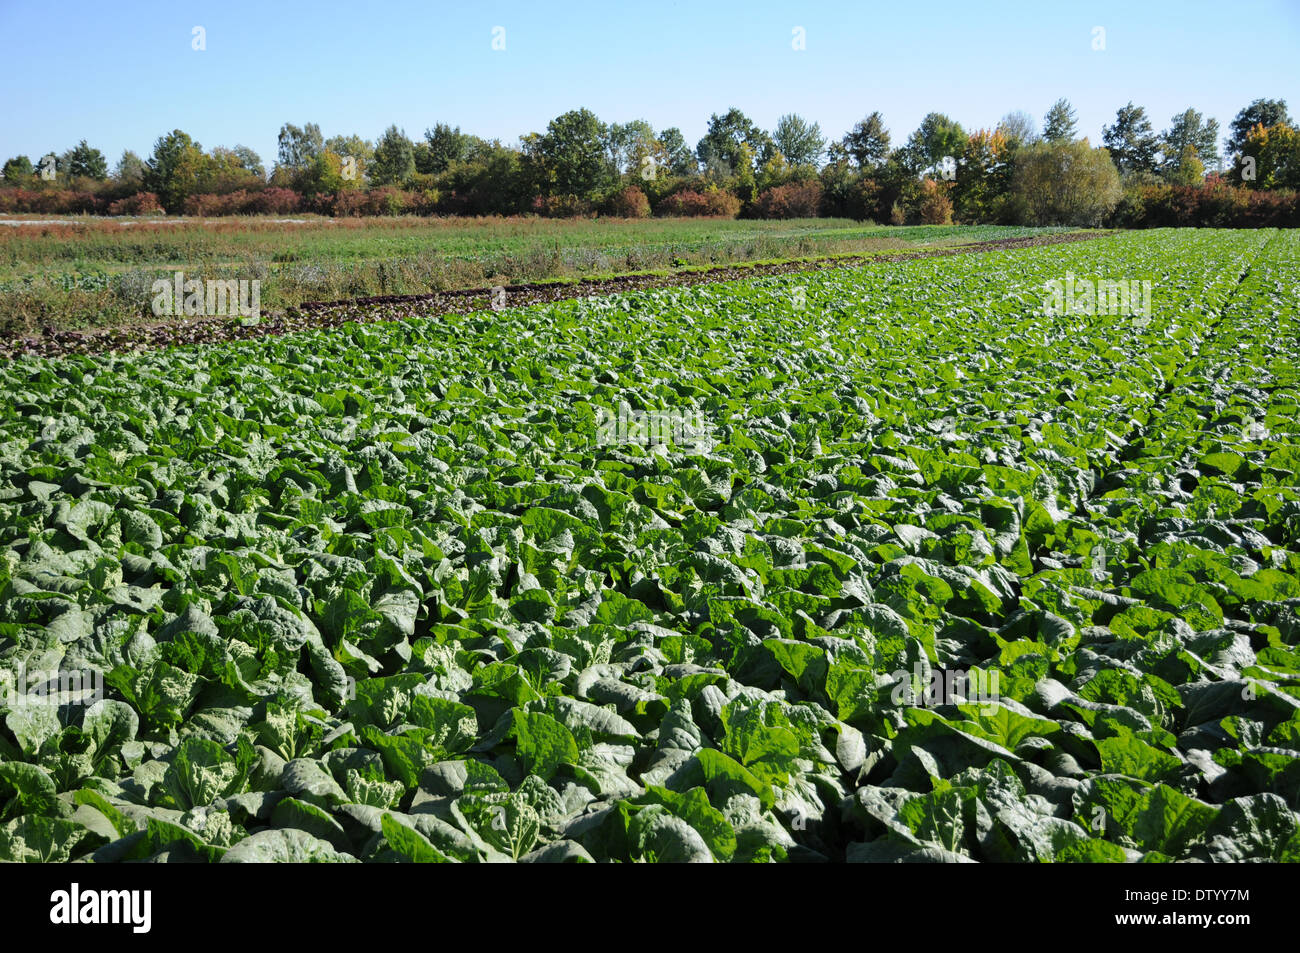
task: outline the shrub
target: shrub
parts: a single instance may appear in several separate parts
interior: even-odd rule
[[[584,217],[591,216],[593,209],[591,203],[573,194],[562,194],[564,195],[536,196],[532,199],[530,208],[533,213],[543,217],[555,218]]]
[[[1067,225],[1096,227],[1114,210],[1122,195],[1118,173],[1106,149],[1091,147],[1086,140],[1071,142],[1041,142],[1019,149],[1014,162],[1012,194],[1022,222],[1031,225]]]
[[[291,189],[275,187],[270,187],[254,194],[250,203],[250,210],[257,212],[271,214],[284,214],[298,211],[302,203],[301,195]]]
[[[656,214],[662,216],[701,217],[718,217],[735,218],[741,207],[741,201],[735,196],[721,190],[702,192],[691,190],[682,190],[665,197],[656,209]]]
[[[1129,187],[1107,223],[1122,227],[1293,227],[1300,223],[1300,200],[1295,193],[1288,190],[1258,191],[1228,184],[1220,176],[1212,175],[1201,185],[1145,184]]]
[[[409,201],[408,210],[416,214],[424,216],[436,215],[442,198],[438,188],[426,188],[417,192],[408,192]]]
[[[32,193],[20,187],[0,189],[0,213],[14,213],[27,210],[29,197]]]
[[[319,210],[324,214],[329,214],[338,217],[359,217],[367,213],[367,193],[349,190],[332,195],[318,197],[317,202]]]
[[[728,192],[721,190],[714,190],[705,192],[705,206],[709,215],[718,217],[735,218],[740,212],[742,203],[740,198]]]
[[[614,217],[638,219],[650,217],[650,204],[648,198],[640,188],[633,186],[629,186],[612,196],[606,204],[607,213]]]
[[[1248,227],[1295,227],[1300,224],[1300,193],[1289,190],[1257,191],[1248,189],[1247,206],[1242,224]]]
[[[953,204],[946,188],[933,180],[927,179],[922,184],[923,194],[919,208],[920,217],[922,224],[933,225],[947,225],[952,223]]]
[[[186,197],[183,204],[183,214],[188,216],[205,217],[231,214],[228,210],[230,196],[225,196],[209,194],[194,194]]]
[[[694,190],[686,189],[669,195],[663,198],[655,209],[656,215],[677,217],[688,216],[697,216],[705,214],[706,203],[703,193]]]
[[[6,199],[3,210],[9,212],[51,214],[93,214],[103,210],[108,203],[100,201],[94,193],[88,191],[67,189],[49,189],[27,190],[17,188],[4,190]]]
[[[772,219],[805,218],[817,216],[822,200],[822,186],[816,179],[802,182],[791,182],[770,188],[760,194],[754,204],[754,209],[758,217]]]
[[[110,204],[108,209],[109,215],[136,215],[163,214],[164,210],[156,194],[151,192],[138,192],[133,195],[115,201]]]
[[[380,188],[374,189],[367,193],[365,207],[367,215],[399,215],[405,210],[408,204],[408,197],[406,193],[393,186],[387,186]]]

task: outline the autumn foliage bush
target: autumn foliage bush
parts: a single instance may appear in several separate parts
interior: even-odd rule
[[[953,204],[946,188],[933,180],[927,178],[922,184],[922,195],[919,207],[920,220],[922,224],[933,225],[947,225],[952,223]]]
[[[154,214],[163,214],[164,210],[156,194],[149,192],[138,192],[133,195],[119,199],[110,203],[108,207],[108,214],[116,216],[121,215],[139,216]]]
[[[816,179],[802,182],[791,182],[770,188],[759,194],[754,204],[754,211],[760,218],[773,219],[804,218],[813,217],[818,214],[822,201],[822,186]]]
[[[1145,185],[1127,189],[1109,224],[1129,228],[1162,227],[1293,227],[1300,225],[1300,194],[1289,190],[1260,191],[1231,185],[1220,176],[1212,175],[1201,185]]]
[[[295,191],[291,189],[278,187],[270,187],[253,194],[251,206],[252,211],[265,214],[285,214],[299,211],[302,204],[302,197]]]
[[[106,210],[108,203],[102,201],[91,192],[67,189],[49,189],[31,190],[20,188],[0,189],[0,213],[78,214],[94,214]]]
[[[211,217],[240,214],[245,212],[248,201],[248,194],[244,189],[227,194],[197,194],[186,197],[183,207],[183,213],[188,216]]]
[[[645,194],[639,187],[630,186],[614,194],[607,203],[606,210],[608,214],[615,217],[639,219],[649,217],[651,212],[649,200]]]
[[[691,190],[682,190],[667,196],[661,200],[655,210],[656,214],[660,216],[689,217],[718,217],[735,218],[739,213],[741,206],[740,199],[730,193],[719,190],[702,192]]]

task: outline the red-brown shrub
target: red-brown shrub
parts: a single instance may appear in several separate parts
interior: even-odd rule
[[[922,184],[922,197],[919,207],[920,219],[922,224],[933,225],[948,225],[952,223],[953,203],[948,193],[948,189],[931,179],[925,179]]]
[[[387,186],[370,190],[366,195],[365,214],[374,216],[387,215],[397,215],[402,213],[410,203],[408,194],[395,186]]]
[[[0,190],[0,211],[18,213],[61,214],[94,214],[102,210],[107,203],[102,203],[92,192],[61,189],[28,190],[15,188]]]
[[[359,191],[349,190],[334,194],[321,194],[316,196],[314,200],[317,211],[337,217],[359,217],[366,214],[366,193]]]
[[[1230,185],[1217,176],[1210,176],[1202,185],[1180,185],[1164,184],[1144,186],[1128,190],[1113,214],[1109,224],[1125,227],[1293,227],[1300,224],[1300,194],[1287,190],[1260,191]]]
[[[302,204],[302,197],[292,189],[276,187],[269,187],[255,194],[250,205],[252,211],[269,214],[281,214],[297,212]]]
[[[156,195],[151,192],[138,192],[132,195],[110,203],[108,210],[109,215],[136,215],[161,214],[164,210]]]
[[[813,217],[817,215],[822,202],[822,187],[818,181],[811,180],[804,182],[792,182],[764,190],[756,199],[754,205],[755,211],[760,218],[779,219]]]
[[[213,217],[230,214],[227,210],[230,196],[211,194],[195,194],[185,197],[182,211],[186,216],[203,217]]]
[[[662,199],[655,210],[657,215],[683,217],[721,217],[734,218],[740,212],[741,202],[737,197],[721,190],[702,192],[691,190],[683,190],[669,195]]]
[[[612,196],[606,205],[608,214],[615,217],[636,219],[650,217],[650,203],[644,192],[639,187],[629,186]]]

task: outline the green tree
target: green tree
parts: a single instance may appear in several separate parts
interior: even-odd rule
[[[908,148],[904,147],[892,150],[882,167],[872,173],[878,185],[874,210],[869,212],[869,217],[874,216],[878,221],[902,224],[906,219],[916,220],[923,195],[921,181]]]
[[[228,148],[218,146],[211,150],[204,165],[200,178],[194,187],[201,192],[227,193],[240,189],[256,188],[262,184],[265,172],[255,151],[243,146]]]
[[[865,171],[879,168],[886,160],[890,151],[890,133],[884,124],[882,114],[878,111],[874,111],[858,123],[841,140],[842,147],[860,169]]]
[[[735,194],[742,202],[747,204],[752,203],[757,193],[757,182],[754,169],[755,159],[752,149],[748,143],[741,142],[735,164],[736,172]]]
[[[115,168],[113,177],[123,183],[137,183],[142,184],[146,173],[146,166],[143,160],[133,151],[125,150]]]
[[[537,189],[536,169],[519,150],[502,145],[499,141],[486,141],[471,136],[471,144],[464,160],[452,163],[438,178],[438,190],[456,197],[449,209],[464,214],[509,214],[522,211]]]
[[[826,147],[826,139],[822,134],[819,124],[815,122],[810,123],[798,115],[794,113],[780,116],[771,136],[777,150],[791,166],[810,166],[816,168]]]
[[[1255,179],[1246,181],[1246,185],[1259,189],[1272,189],[1277,188],[1300,189],[1300,131],[1284,121],[1271,126],[1256,125],[1247,135],[1242,154],[1252,158],[1256,161]]]
[[[698,170],[698,164],[695,156],[691,151],[685,140],[683,135],[678,127],[670,127],[660,132],[659,139],[664,149],[669,170],[674,175],[679,176],[694,175]]]
[[[835,217],[846,217],[861,220],[874,214],[874,205],[868,205],[865,189],[874,189],[875,185],[866,175],[856,169],[854,163],[842,140],[829,144],[827,164],[823,167],[819,176],[823,191],[823,205],[826,213]]]
[[[242,169],[259,178],[264,179],[266,172],[261,158],[255,150],[241,144],[237,144],[230,150]]]
[[[403,185],[416,171],[413,144],[403,131],[391,124],[385,131],[375,146],[373,159],[369,172],[371,183],[377,186]]]
[[[1229,156],[1233,157],[1244,154],[1244,149],[1248,135],[1255,126],[1261,125],[1267,128],[1283,123],[1291,124],[1285,100],[1256,99],[1240,111],[1229,126],[1229,135],[1225,142]]]
[[[1122,174],[1154,171],[1156,167],[1156,157],[1160,144],[1144,108],[1135,105],[1131,102],[1117,110],[1115,124],[1103,126],[1103,143],[1110,153],[1112,160]]]
[[[1162,133],[1161,149],[1164,155],[1164,174],[1172,176],[1185,166],[1183,155],[1186,148],[1191,146],[1203,169],[1211,165],[1217,166],[1219,158],[1218,144],[1219,124],[1214,118],[1206,120],[1199,111],[1189,108],[1172,118],[1170,128]]]
[[[570,111],[550,121],[546,133],[524,137],[525,153],[529,160],[537,187],[546,195],[572,195],[585,200],[595,199],[613,180],[614,170],[606,151],[608,128],[589,110],[582,108]]]
[[[777,150],[767,161],[763,163],[754,181],[754,193],[760,193],[770,188],[785,184],[792,179],[792,168],[781,152]]]
[[[696,155],[701,165],[715,174],[730,175],[738,171],[740,145],[749,145],[751,155],[756,158],[769,156],[775,147],[767,133],[757,126],[738,108],[732,107],[724,114],[711,116],[705,135],[697,144]]]
[[[307,123],[301,128],[287,123],[282,126],[278,135],[278,164],[285,169],[296,171],[306,168],[310,162],[324,147],[320,127],[314,123]]]
[[[1077,127],[1077,114],[1067,99],[1061,98],[1051,106],[1045,116],[1042,139],[1050,143],[1070,142],[1074,140]]]
[[[608,125],[606,135],[606,148],[610,161],[616,172],[620,174],[637,171],[639,167],[636,163],[643,157],[656,154],[656,139],[652,125],[645,120],[637,119],[624,124],[612,123]]]
[[[628,149],[626,161],[626,173],[637,180],[640,185],[656,180],[661,173],[671,175],[672,163],[668,152],[659,138],[652,135],[648,137],[640,136],[633,139]]]
[[[954,161],[963,154],[968,138],[959,123],[941,113],[933,112],[925,116],[917,130],[912,133],[903,149],[904,155],[913,170],[919,172],[934,168],[950,156]]]
[[[1017,150],[1012,182],[1012,197],[1022,222],[1033,225],[1065,225],[1098,227],[1118,202],[1122,194],[1118,171],[1105,148],[1094,148],[1085,140],[1042,142]]]
[[[331,152],[339,158],[341,170],[348,168],[348,159],[352,160],[350,177],[347,173],[342,173],[346,188],[358,187],[364,183],[374,156],[374,146],[371,142],[356,134],[332,136],[325,140],[323,152]]]
[[[18,155],[6,161],[3,167],[3,176],[6,184],[24,183],[31,178],[34,173],[34,167],[29,157],[25,155]]]
[[[1166,175],[1168,179],[1176,184],[1185,185],[1192,185],[1200,183],[1204,179],[1205,167],[1201,160],[1195,147],[1189,143],[1182,147],[1178,159],[1172,163],[1166,163]]]
[[[204,154],[200,145],[181,130],[177,129],[157,139],[151,158],[147,161],[144,183],[147,190],[156,194],[166,210],[173,214],[182,212],[185,198],[197,192],[206,174],[209,160]]]
[[[417,170],[422,173],[437,174],[444,172],[455,162],[465,161],[468,156],[472,137],[461,132],[460,128],[437,122],[434,127],[425,131],[425,147],[423,161],[417,160]]]
[[[59,163],[60,171],[65,171],[69,177],[86,177],[101,181],[107,179],[108,175],[107,161],[102,152],[88,145],[84,138],[77,146],[61,155]]]
[[[360,178],[347,178],[344,174],[343,157],[329,148],[325,148],[313,158],[307,168],[301,171],[294,181],[298,190],[307,195],[324,194],[335,194],[350,188],[360,188]]]
[[[990,131],[982,129],[968,136],[953,194],[961,221],[969,223],[996,223],[1004,216],[1006,196],[1009,186],[1012,168],[1010,158],[1015,148],[1000,127]]]

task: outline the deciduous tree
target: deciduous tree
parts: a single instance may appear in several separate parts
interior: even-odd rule
[[[826,145],[826,139],[822,134],[819,124],[815,122],[811,123],[794,113],[781,116],[773,131],[772,138],[777,150],[783,155],[786,162],[793,166],[818,166]]]
[[[1072,142],[1043,142],[1018,150],[1012,185],[1012,195],[1024,223],[1036,225],[1067,225],[1097,227],[1118,202],[1122,194],[1118,171],[1105,148],[1093,148],[1086,139]]]
[[[866,171],[878,169],[887,159],[890,149],[890,134],[883,121],[883,117],[879,111],[874,111],[858,123],[841,139],[842,147],[853,160],[859,169]]]
[[[1144,108],[1131,102],[1117,110],[1115,124],[1103,126],[1103,142],[1116,166],[1122,174],[1155,171],[1156,159],[1160,144]]]
[[[1219,156],[1218,145],[1219,125],[1216,119],[1205,119],[1200,112],[1191,107],[1171,119],[1171,127],[1163,132],[1161,147],[1164,159],[1163,165],[1165,174],[1172,177],[1185,167],[1183,155],[1187,147],[1191,147],[1203,168],[1213,165],[1217,167]]]
[[[371,182],[376,186],[401,185],[416,172],[413,145],[403,131],[394,125],[390,125],[381,137],[375,147],[373,160],[369,173]]]

